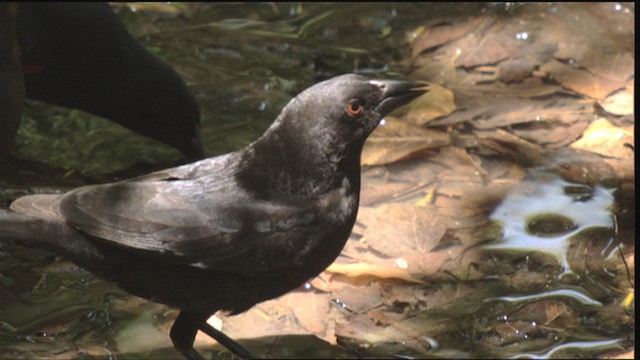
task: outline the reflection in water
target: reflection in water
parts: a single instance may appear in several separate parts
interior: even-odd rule
[[[611,190],[605,189],[599,186],[595,186],[590,197],[581,197],[577,199],[574,194],[577,185],[569,183],[554,175],[548,174],[539,174],[533,178],[524,181],[516,187],[492,213],[490,219],[500,222],[504,228],[504,233],[502,241],[486,245],[485,249],[521,252],[528,252],[537,251],[547,253],[559,260],[564,274],[572,272],[567,256],[567,252],[572,240],[580,233],[598,228],[613,228],[613,223],[610,208],[613,204],[614,199]],[[568,225],[565,219],[571,220]]]
[[[623,339],[615,339],[611,340],[598,341],[580,342],[575,342],[565,343],[554,347],[542,355],[528,354],[519,354],[513,357],[515,358],[547,359],[551,358],[555,354],[560,351],[567,349],[580,349],[599,350],[611,348],[620,343]]]
[[[568,289],[560,289],[547,292],[535,294],[520,296],[505,296],[494,298],[490,298],[485,300],[485,302],[490,301],[499,300],[506,301],[514,303],[536,300],[547,298],[568,297],[578,301],[583,305],[602,306],[602,303],[591,298],[577,291]]]

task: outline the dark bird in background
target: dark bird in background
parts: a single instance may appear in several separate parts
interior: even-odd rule
[[[21,53],[25,93],[25,97],[87,112],[115,122],[140,134],[175,147],[192,160],[205,158],[200,139],[200,115],[198,105],[192,93],[174,69],[144,49],[132,36],[107,3],[21,3],[17,4],[16,36]],[[4,102],[0,99],[0,153],[13,146],[20,117],[6,116]],[[11,41],[11,31],[2,29],[7,26],[3,23],[0,27],[0,44]],[[13,16],[9,12],[0,8],[0,18]],[[6,62],[0,59],[0,66]]]
[[[258,303],[287,293],[323,271],[340,253],[352,230],[358,209],[360,186],[360,160],[363,144],[383,116],[424,93],[423,84],[392,80],[370,80],[362,76],[350,74],[327,80],[307,89],[290,101],[267,131],[253,143],[238,151],[120,182],[82,187],[60,195],[36,195],[19,198],[11,206],[11,210],[0,210],[0,239],[12,239],[50,250],[71,260],[89,271],[116,282],[130,293],[179,308],[180,312],[169,334],[176,349],[188,359],[201,359],[192,346],[196,333],[200,329],[239,356],[247,358],[256,356],[205,322],[217,310],[240,313]]]

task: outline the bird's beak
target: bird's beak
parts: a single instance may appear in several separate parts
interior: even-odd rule
[[[382,118],[399,107],[408,103],[428,91],[427,84],[421,83],[403,81],[393,80],[372,80],[371,83],[381,88],[383,92],[383,97],[376,108],[376,110]]]

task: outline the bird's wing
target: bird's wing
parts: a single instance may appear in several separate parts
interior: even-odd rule
[[[302,253],[309,252],[320,239],[324,231],[310,206],[281,205],[254,199],[231,178],[219,175],[215,180],[198,178],[190,179],[182,172],[174,172],[141,177],[135,180],[109,184],[88,186],[73,190],[54,200],[54,206],[39,205],[51,212],[55,212],[70,225],[78,230],[114,245],[160,257],[168,261],[196,267],[256,275],[263,273],[271,274],[289,271],[295,267]]]

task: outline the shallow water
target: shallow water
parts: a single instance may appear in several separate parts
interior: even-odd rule
[[[440,5],[400,4],[298,4],[294,3],[249,4],[228,3],[192,5],[195,11],[189,18],[176,18],[159,15],[145,17],[124,11],[121,15],[142,44],[175,67],[196,95],[202,111],[202,134],[205,150],[212,156],[240,148],[252,141],[266,129],[289,99],[307,87],[323,79],[353,71],[383,77],[403,77],[396,62],[407,55],[408,34],[426,17],[450,10]],[[39,159],[54,166],[77,170],[84,175],[97,176],[123,170],[137,163],[170,164],[183,160],[177,151],[138,136],[118,126],[82,113],[38,105],[27,106],[19,138],[20,152],[30,158]],[[468,5],[467,9],[457,9],[471,14],[480,5]]]
[[[491,206],[466,207],[464,211],[477,212],[484,222],[471,232],[478,242],[467,243],[450,235],[457,222],[441,233],[442,242],[432,246],[434,257],[428,263],[441,261],[435,256],[464,243],[459,257],[451,256],[450,264],[473,252],[472,260],[444,266],[432,275],[424,263],[419,281],[406,282],[372,276],[373,272],[345,281],[347,288],[294,292],[283,311],[285,301],[256,308],[238,317],[224,318],[226,328],[247,347],[272,357],[351,358],[358,356],[441,357],[592,357],[629,351],[634,346],[634,306],[625,304],[635,270],[628,276],[620,255],[623,251],[633,263],[635,192],[613,175],[576,182],[569,172],[531,166],[517,176],[517,185],[499,194]],[[313,83],[345,72],[357,72],[381,78],[412,78],[436,71],[411,72],[411,42],[430,25],[492,15],[509,25],[509,19],[519,19],[518,41],[532,41],[541,29],[532,17],[575,16],[558,5],[393,3],[354,4],[272,3],[227,3],[164,7],[148,12],[120,8],[120,15],[139,42],[175,67],[196,95],[203,114],[202,138],[208,155],[213,156],[241,148],[262,133],[290,98]],[[0,358],[176,358],[167,334],[177,311],[134,297],[49,253],[0,242]],[[137,135],[117,125],[82,113],[28,100],[18,137],[21,157],[48,165],[13,164],[0,175],[0,200],[3,205],[26,193],[58,192],[87,183],[114,181],[185,161],[176,150]],[[433,161],[427,169],[419,156],[364,170],[363,207],[384,204],[400,199],[402,203],[428,202],[433,174],[450,173],[433,192],[471,199],[495,194],[451,185],[483,172],[468,158],[456,153]],[[610,22],[619,37],[605,38],[599,26],[585,24],[585,37],[602,38],[614,52],[625,48],[627,37]],[[392,250],[374,246],[373,236],[366,235],[369,245],[400,268],[412,270],[414,252],[396,258]],[[313,315],[296,313],[297,298],[300,304],[323,303],[317,316],[331,325],[307,326]],[[481,159],[497,172],[518,173],[499,166],[510,154],[500,149]],[[207,356],[229,358],[230,354],[200,337],[197,346]],[[483,126],[480,121],[456,128],[455,114],[430,127],[443,132],[452,124],[456,131]],[[386,197],[365,187],[380,180],[388,188],[409,186]],[[446,53],[441,59],[445,87],[454,79],[444,66],[451,62]],[[370,294],[358,297],[348,287],[369,287]],[[628,4],[612,5],[612,14],[635,9]],[[482,103],[498,108],[506,105],[488,96]],[[435,150],[426,149],[423,156],[431,160]],[[426,241],[418,247],[429,256]],[[179,16],[163,13],[176,10],[185,12]],[[340,345],[331,345],[336,330]],[[520,123],[508,129],[522,132]],[[381,292],[383,300],[371,302]]]

